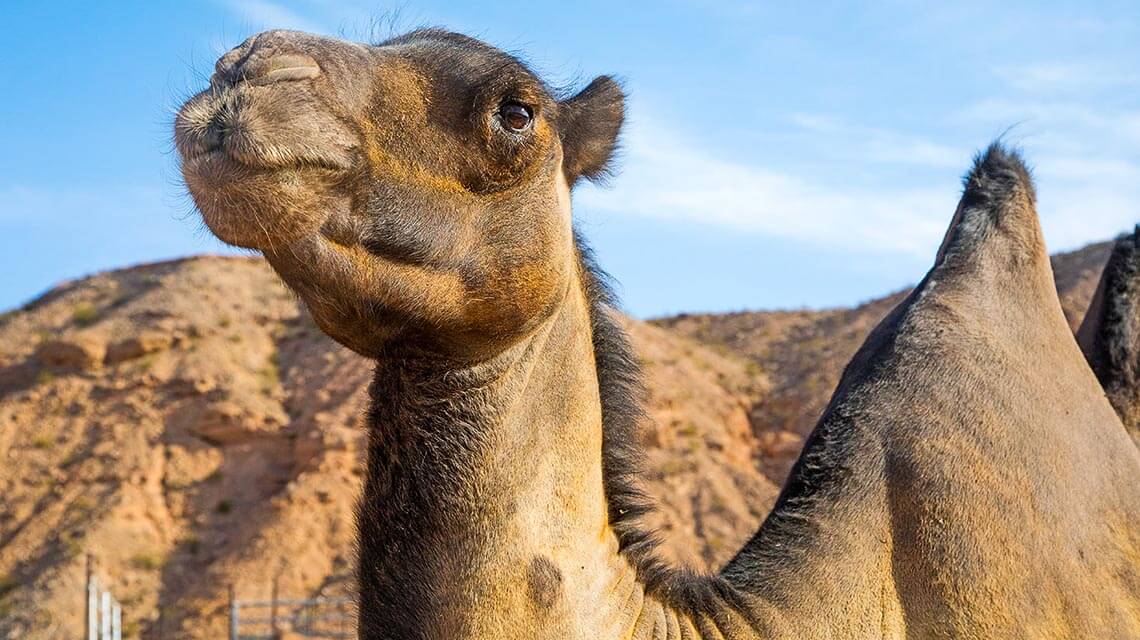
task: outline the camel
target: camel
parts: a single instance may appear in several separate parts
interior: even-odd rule
[[[1135,231],[1118,239],[1103,272],[1089,309],[1078,332],[1078,342],[1117,412],[1135,441],[1140,445],[1140,226]]]
[[[224,242],[261,251],[330,337],[377,362],[370,393],[366,479],[358,510],[359,637],[371,639],[487,639],[1140,638],[1140,458],[1063,319],[1035,210],[1034,186],[1020,156],[996,144],[978,156],[933,267],[918,287],[874,331],[852,361],[767,519],[751,541],[716,575],[695,574],[663,563],[639,517],[652,507],[637,482],[641,414],[637,361],[615,318],[615,300],[572,221],[570,192],[577,183],[606,176],[624,118],[624,94],[615,80],[600,76],[574,96],[558,96],[516,58],[470,37],[427,28],[369,46],[286,30],[261,33],[221,57],[209,87],[184,104],[174,130],[186,184],[208,228]]]

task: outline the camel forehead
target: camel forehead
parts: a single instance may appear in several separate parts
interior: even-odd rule
[[[453,81],[460,84],[480,85],[489,82],[525,82],[550,95],[540,78],[516,57],[477,39],[460,34],[437,29],[420,29],[377,44],[378,50],[398,56],[404,60],[423,77]]]
[[[553,124],[557,116],[557,103],[541,79],[514,57],[490,45],[464,35],[433,29],[415,31],[374,45],[371,65],[360,80],[370,97],[364,110],[352,116],[364,136],[363,155],[375,175],[440,194],[462,195],[465,189],[461,175],[485,164],[487,113],[506,99],[519,100],[535,110],[535,149],[547,149],[554,134]]]

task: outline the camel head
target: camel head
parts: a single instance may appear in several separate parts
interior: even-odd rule
[[[575,281],[577,268],[571,228],[569,190],[577,181],[604,175],[623,119],[623,93],[612,79],[600,76],[575,96],[561,99],[519,60],[478,40],[438,30],[419,30],[373,46],[289,31],[271,31],[252,37],[220,58],[208,88],[188,100],[176,117],[175,136],[185,182],[208,228],[225,243],[261,251],[284,280],[300,295],[325,333],[363,355],[374,356],[400,345],[470,359],[483,358],[514,343],[550,315]]]
[[[1122,236],[1115,243],[1088,311],[1078,333],[1080,345],[1118,414],[1135,439],[1140,444],[1140,225],[1133,233]]]

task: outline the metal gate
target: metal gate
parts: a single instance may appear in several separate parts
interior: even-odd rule
[[[231,585],[229,600],[230,623],[229,640],[275,640],[285,633],[306,638],[337,639],[354,639],[356,623],[352,600],[344,598],[278,599],[275,594],[268,600],[238,600]]]
[[[88,555],[86,559],[86,640],[121,640],[122,624],[122,617],[121,606],[111,593],[102,583],[94,571],[94,564],[92,556]]]

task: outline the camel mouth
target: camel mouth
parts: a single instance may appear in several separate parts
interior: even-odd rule
[[[182,154],[181,172],[184,182],[207,228],[220,240],[231,245],[260,251],[275,250],[317,233],[330,215],[348,206],[344,185],[352,165],[344,158],[319,154],[282,154],[279,149],[268,149],[247,145],[236,147],[226,145],[198,149]]]
[[[358,143],[350,129],[326,111],[312,92],[288,87],[297,84],[295,80],[287,82],[275,77],[273,83],[261,85],[246,83],[232,87],[211,87],[188,100],[179,111],[175,120],[174,141],[185,171],[195,171],[200,165],[210,169],[230,162],[249,169],[269,171],[288,169],[320,169],[337,172],[348,172],[355,166]],[[288,67],[272,73],[312,73],[309,67]],[[314,145],[312,140],[322,140],[321,144]]]
[[[269,174],[290,171],[318,170],[335,173],[348,172],[352,167],[352,163],[339,158],[316,155],[297,155],[284,160],[272,150],[250,149],[235,150],[222,147],[205,148],[183,156],[182,161],[183,172],[206,173],[216,175],[235,175],[233,171],[240,170]]]
[[[210,232],[227,244],[263,251],[285,246],[319,230],[328,215],[344,206],[346,187],[357,164],[358,141],[352,130],[329,112],[311,90],[300,83],[276,78],[278,82],[260,86],[243,83],[230,87],[211,87],[186,101],[175,118],[174,137],[185,184]],[[291,66],[281,70],[287,75],[295,72]]]

